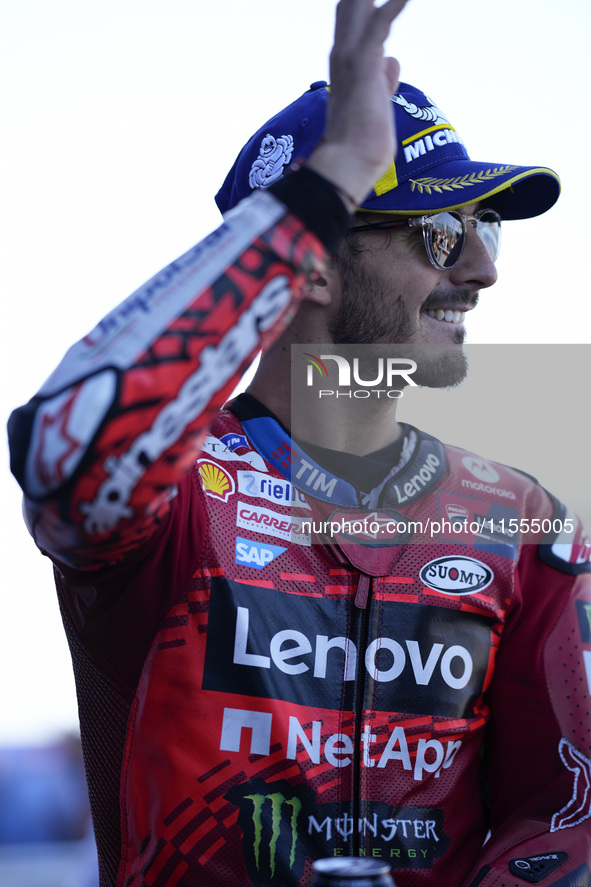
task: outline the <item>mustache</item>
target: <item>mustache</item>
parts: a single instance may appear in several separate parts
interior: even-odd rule
[[[433,291],[427,298],[422,306],[422,310],[429,309],[435,310],[440,309],[444,310],[448,308],[453,308],[459,305],[465,306],[469,308],[474,308],[478,304],[479,298],[479,293],[475,293],[466,289],[457,287],[457,288],[448,289],[444,292]]]

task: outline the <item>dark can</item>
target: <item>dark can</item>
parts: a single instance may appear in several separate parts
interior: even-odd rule
[[[314,877],[312,881],[313,887],[395,887],[388,865],[378,860],[354,857],[344,857],[342,858],[329,858],[316,860],[313,864]]]

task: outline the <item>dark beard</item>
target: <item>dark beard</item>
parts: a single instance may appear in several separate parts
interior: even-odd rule
[[[412,334],[413,330],[410,318],[401,295],[396,298],[393,311],[392,299],[376,293],[373,277],[356,261],[356,254],[344,245],[338,257],[337,265],[339,269],[341,282],[341,301],[338,311],[328,327],[334,344],[372,344],[382,341],[397,343],[405,342]],[[362,293],[366,295],[365,304]]]
[[[464,352],[460,344],[432,345],[408,345],[403,351],[404,356],[411,358],[417,363],[417,369],[413,376],[414,381],[420,386],[431,388],[446,388],[458,386],[467,377],[468,363]]]
[[[431,388],[443,388],[456,386],[464,380],[467,372],[467,361],[462,348],[464,334],[462,330],[455,331],[452,342],[444,344],[414,344],[409,342],[415,331],[402,294],[398,295],[393,302],[392,296],[377,291],[373,276],[357,259],[357,251],[344,244],[336,260],[341,282],[341,304],[328,329],[333,343],[339,345],[376,345],[381,355],[409,358],[418,363],[413,379],[418,385]],[[426,300],[425,307],[448,307],[457,299],[458,293],[447,293],[445,298],[433,296]],[[461,301],[476,305],[477,296],[461,293]],[[360,358],[361,365],[366,362]]]

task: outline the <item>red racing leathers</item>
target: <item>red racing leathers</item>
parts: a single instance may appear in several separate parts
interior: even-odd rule
[[[402,458],[374,490],[361,492],[305,451],[271,415],[246,396],[214,418],[256,350],[284,329],[308,275],[321,268],[332,236],[305,208],[314,202],[337,228],[347,223],[329,186],[304,170],[272,195],[262,193],[240,205],[214,234],[155,277],[73,348],[38,395],[11,422],[13,468],[25,491],[29,526],[39,547],[53,558],[62,612],[74,660],[85,758],[104,886],[307,885],[313,857],[359,853],[388,861],[399,885],[591,885],[591,721],[588,696],[591,671],[591,603],[589,546],[575,520],[530,478],[504,466],[492,465],[407,427]],[[524,545],[511,522],[536,518],[543,531]]]

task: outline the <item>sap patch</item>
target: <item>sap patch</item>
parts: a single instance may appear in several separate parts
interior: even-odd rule
[[[285,547],[258,542],[246,539],[240,536],[236,537],[235,556],[235,563],[261,570],[268,564],[281,554],[286,551]]]

